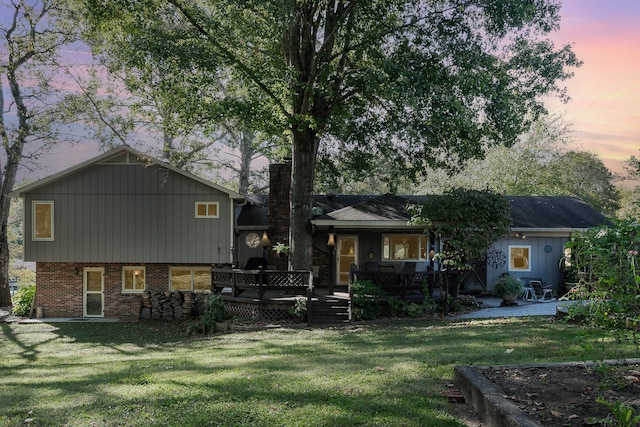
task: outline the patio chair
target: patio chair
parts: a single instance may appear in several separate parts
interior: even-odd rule
[[[533,295],[537,301],[546,302],[555,301],[555,298],[553,296],[553,290],[550,286],[544,285],[541,281],[537,280],[530,280],[529,285],[533,290]]]

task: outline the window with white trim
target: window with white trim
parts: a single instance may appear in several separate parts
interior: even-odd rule
[[[171,267],[169,272],[170,280],[170,289],[173,290],[200,292],[211,292],[211,271],[209,267]]]
[[[428,248],[428,239],[426,234],[390,234],[388,235],[383,235],[383,248],[382,259],[386,261],[393,261],[397,260],[408,261],[418,261],[427,260]]]
[[[205,202],[199,201],[201,202],[195,202],[195,218],[219,218],[219,202]]]
[[[54,201],[32,201],[32,240],[37,241],[50,241],[54,240]]]
[[[146,276],[146,271],[144,266],[124,266],[122,272],[122,293],[131,293],[142,292],[145,290]]]
[[[531,253],[531,246],[511,245],[509,247],[509,271],[531,271],[531,261],[530,257]]]

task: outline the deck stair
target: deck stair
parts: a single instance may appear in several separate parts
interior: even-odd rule
[[[332,295],[312,295],[309,300],[308,313],[308,325],[337,324],[347,324],[351,322],[351,299],[348,293],[339,293],[337,292]]]

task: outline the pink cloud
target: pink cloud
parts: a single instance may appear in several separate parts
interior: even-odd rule
[[[596,153],[613,172],[622,172],[622,162],[632,155],[638,156],[640,145],[640,56],[637,49],[640,44],[640,2],[633,0],[615,0],[607,2],[582,0],[564,0],[563,5],[561,30],[553,35],[553,40],[559,45],[572,42],[576,54],[585,64],[575,71],[575,77],[565,83],[572,100],[567,106],[554,101],[547,104],[552,111],[564,111],[568,121],[573,123],[576,146]]]

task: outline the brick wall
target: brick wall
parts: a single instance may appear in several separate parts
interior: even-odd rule
[[[292,164],[288,162],[284,163],[271,164],[269,167],[270,180],[269,191],[269,219],[268,234],[272,245],[278,242],[283,242],[288,245],[289,241],[290,209],[290,193]],[[274,251],[266,251],[268,263],[277,267],[277,269],[288,270],[288,262],[287,257],[279,257]]]
[[[89,264],[71,263],[58,263],[38,262],[36,266],[36,287],[35,306],[43,307],[44,317],[53,318],[69,317],[76,318],[83,318],[83,267],[104,268],[104,318],[118,318],[122,320],[139,320],[143,294],[122,292],[122,268],[126,265],[140,265],[138,264],[109,264],[93,263]],[[146,276],[146,290],[152,293],[165,291],[169,289],[169,265],[163,264],[146,264],[145,268]]]

